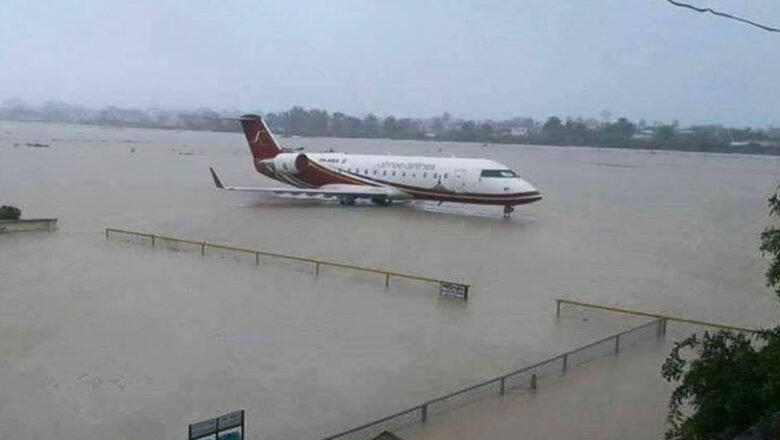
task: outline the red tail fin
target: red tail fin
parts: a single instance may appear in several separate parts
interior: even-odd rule
[[[272,134],[260,116],[251,114],[241,116],[240,121],[245,135],[254,159],[256,167],[258,162],[264,159],[273,158],[282,151]]]

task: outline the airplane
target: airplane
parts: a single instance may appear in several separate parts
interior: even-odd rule
[[[515,206],[539,201],[542,197],[539,191],[510,168],[494,161],[485,159],[350,154],[331,152],[314,153],[281,148],[263,119],[259,115],[247,114],[237,119],[241,124],[253,158],[255,169],[261,174],[291,187],[247,187],[225,186],[214,169],[210,169],[215,186],[221,190],[258,193],[280,196],[299,195],[337,198],[342,205],[354,205],[357,199],[367,199],[379,206],[388,206],[394,201],[425,200],[431,201],[504,206],[504,217],[510,217]]]

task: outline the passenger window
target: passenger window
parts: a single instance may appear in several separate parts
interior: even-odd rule
[[[433,173],[433,178],[438,178],[438,174],[437,173]]]
[[[383,171],[382,175],[385,176],[387,175],[386,171]]]
[[[424,172],[423,174],[423,178],[426,178],[427,176],[427,172]]]
[[[377,170],[373,170],[373,175],[376,175],[377,174]]]
[[[416,178],[416,173],[413,173],[412,176],[414,178]]]
[[[404,172],[402,172],[402,176],[405,177],[406,177],[406,173]]]
[[[444,175],[444,179],[447,179],[448,177],[448,173],[445,173]]]
[[[396,172],[394,170],[392,173],[392,176],[396,176]]]

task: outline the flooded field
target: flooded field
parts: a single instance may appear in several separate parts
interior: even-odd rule
[[[776,323],[780,306],[764,285],[765,264],[758,250],[758,234],[768,222],[766,202],[780,175],[779,158],[688,153],[375,140],[282,138],[283,146],[351,152],[486,157],[509,165],[544,193],[542,202],[518,208],[511,220],[501,219],[501,208],[414,204],[384,208],[270,199],[222,193],[214,190],[207,168],[214,165],[227,185],[273,185],[255,173],[242,134],[122,129],[50,124],[0,122],[0,203],[18,204],[26,217],[59,217],[59,231],[0,235],[0,438],[162,439],[184,437],[187,423],[245,407],[250,439],[316,438],[368,421],[460,387],[528,364],[636,324],[636,320],[596,313],[555,320],[554,298],[563,297],[752,327]],[[163,250],[103,238],[104,227],[116,227],[307,256],[468,282],[474,285],[469,303],[440,299],[432,286],[402,280],[385,289],[381,277],[326,269],[315,279],[307,266],[267,261],[260,265]],[[579,411],[584,423],[590,424],[611,399],[627,395],[605,389]],[[636,408],[636,421],[658,431],[659,420]],[[659,382],[645,367],[635,386]],[[538,421],[556,422],[556,414],[541,410]],[[662,408],[665,394],[657,393],[649,405]],[[49,148],[27,148],[27,143],[49,144]]]

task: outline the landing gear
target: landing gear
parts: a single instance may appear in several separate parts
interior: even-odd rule
[[[510,205],[505,205],[504,207],[503,214],[504,218],[510,218],[513,211],[514,211],[514,207]]]
[[[355,205],[356,199],[355,197],[341,197],[339,201],[340,205],[353,206]]]
[[[371,199],[371,200],[375,205],[380,206],[387,206],[391,205],[392,201],[392,200],[386,197],[376,197]]]

